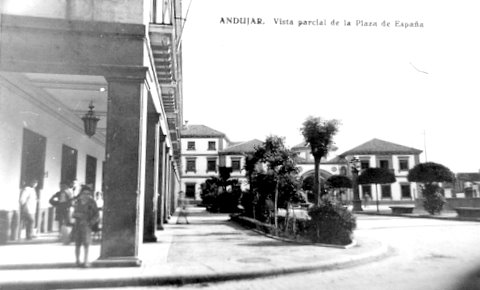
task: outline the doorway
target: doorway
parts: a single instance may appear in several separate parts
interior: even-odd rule
[[[187,183],[186,186],[186,198],[196,199],[195,198],[195,190],[196,184],[194,183]]]
[[[97,162],[97,158],[93,157],[94,156],[87,155],[86,158],[86,168],[85,183],[86,185],[90,185],[92,189],[92,191],[95,191],[96,181]]]
[[[77,150],[73,148],[66,145],[62,145],[62,151],[61,174],[61,181],[64,182],[70,182],[76,179],[77,173],[77,158],[78,154]]]
[[[46,145],[46,137],[36,133],[24,127],[23,134],[21,169],[20,186],[22,188],[30,181],[34,179],[38,180],[38,184],[36,189],[37,197],[37,202],[34,226],[38,232],[40,217],[40,210],[41,190],[43,187],[45,167]]]

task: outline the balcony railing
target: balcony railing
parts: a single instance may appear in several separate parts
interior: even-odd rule
[[[174,12],[174,0],[152,0],[151,4],[152,6],[151,23],[157,24],[168,25],[172,25],[174,22],[175,13]]]

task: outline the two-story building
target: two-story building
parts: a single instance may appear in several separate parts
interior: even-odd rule
[[[181,188],[185,193],[187,198],[196,200],[200,200],[201,186],[207,179],[213,176],[218,176],[218,167],[228,167],[232,168],[231,178],[238,179],[244,188],[245,186],[245,173],[244,169],[246,153],[253,152],[256,146],[262,144],[262,141],[256,139],[245,142],[231,142],[225,134],[221,132],[204,125],[190,125],[186,124],[183,128],[181,132],[182,151]]]
[[[227,146],[228,140],[225,134],[221,132],[204,125],[193,125],[186,124],[181,131],[182,164],[181,173],[182,179],[181,184],[181,188],[185,193],[187,198],[198,200],[200,199],[200,185],[209,177],[218,175],[219,157],[219,152]]]
[[[369,141],[351,149],[329,160],[325,159],[321,161],[320,168],[320,178],[325,181],[329,177],[336,174],[345,175],[351,177],[351,165],[349,162],[353,157],[360,159],[360,168],[365,169],[371,167],[379,167],[389,169],[395,174],[396,182],[392,184],[378,185],[378,198],[380,202],[391,203],[412,202],[418,195],[418,191],[417,184],[408,182],[407,175],[409,170],[419,163],[419,156],[422,151],[417,149],[381,140],[377,139],[373,139]],[[304,179],[313,178],[314,172],[314,164],[313,157],[310,153],[310,148],[303,143],[292,148],[292,150],[298,153],[297,163],[301,168],[301,175]],[[377,199],[374,185],[361,185],[359,189],[361,198],[367,196],[373,200]],[[352,193],[350,190],[346,198],[352,199]]]
[[[360,160],[360,175],[362,170],[371,167],[376,167],[388,169],[392,171],[396,178],[396,182],[389,184],[383,184],[378,186],[378,200],[382,202],[407,202],[414,201],[418,196],[418,189],[417,184],[407,180],[408,171],[419,163],[419,157],[421,150],[377,139],[373,139],[367,142],[345,152],[339,155],[349,161],[354,157]],[[373,185],[360,185],[360,194],[364,199],[367,194],[373,200],[377,200],[377,193]]]

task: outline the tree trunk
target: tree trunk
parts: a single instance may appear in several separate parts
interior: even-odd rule
[[[314,193],[314,202],[317,207],[320,203],[320,180],[319,176],[320,166],[320,158],[315,157],[314,160],[314,169],[315,173],[314,180],[314,185],[313,189]]]
[[[274,209],[274,221],[275,231],[275,235],[278,235],[278,180],[276,181],[275,192]]]
[[[377,212],[379,212],[379,204],[378,191],[377,184],[375,184],[376,194],[376,198]]]

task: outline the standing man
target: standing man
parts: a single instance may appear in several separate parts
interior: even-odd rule
[[[19,200],[20,206],[20,213],[21,221],[23,221],[26,227],[26,239],[30,241],[33,237],[32,235],[37,203],[37,197],[36,188],[38,184],[38,180],[34,179],[29,181],[25,187],[21,191]]]
[[[68,226],[70,223],[70,208],[72,204],[72,200],[73,198],[72,193],[68,190],[68,186],[62,182],[60,185],[60,190],[56,193],[50,198],[49,203],[56,208],[56,219],[59,223],[59,229],[63,226]]]

